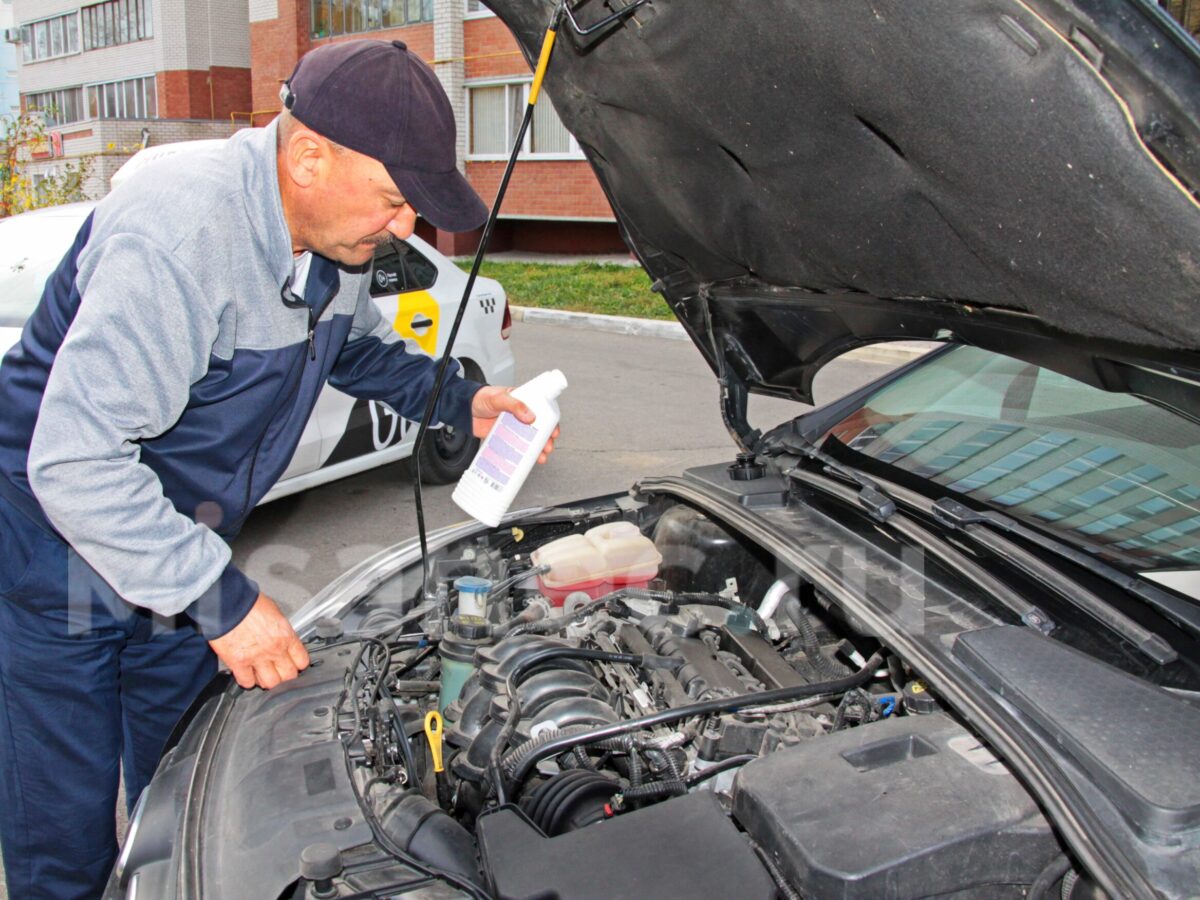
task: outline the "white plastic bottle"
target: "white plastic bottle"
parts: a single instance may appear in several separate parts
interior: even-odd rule
[[[512,394],[524,403],[536,416],[534,424],[526,425],[509,413],[502,413],[483,442],[471,466],[462,476],[452,496],[455,503],[472,517],[491,527],[497,526],[509,508],[559,421],[560,414],[556,399],[568,383],[560,370],[552,370],[543,373],[513,390]]]

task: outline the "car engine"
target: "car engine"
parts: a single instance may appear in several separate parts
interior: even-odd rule
[[[354,622],[319,622],[312,655],[346,661],[333,721],[359,803],[386,858],[408,866],[392,883],[379,860],[303,863],[293,896],[392,896],[415,868],[481,897],[701,896],[1021,896],[1061,851],[1050,826],[1024,788],[900,659],[850,626],[811,584],[776,567],[744,540],[684,503],[644,516],[550,522],[458,546],[438,556],[429,575],[437,594],[365,608]]]

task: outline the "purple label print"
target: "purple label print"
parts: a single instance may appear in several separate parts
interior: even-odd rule
[[[477,468],[497,482],[496,489],[508,483],[515,468],[521,461],[536,433],[536,429],[522,423],[509,413],[503,413],[485,443],[483,451],[476,460]]]

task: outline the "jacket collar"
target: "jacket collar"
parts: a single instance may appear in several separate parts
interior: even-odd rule
[[[282,303],[290,308],[300,308],[307,306],[313,314],[313,320],[319,319],[340,288],[340,276],[337,264],[314,252],[312,255],[303,297],[299,297],[291,290],[292,273],[287,274],[280,293]]]
[[[276,148],[277,120],[262,128],[247,128],[235,134],[230,140],[240,161],[245,212],[254,232],[256,248],[266,263],[276,284],[283,285],[292,274],[294,262],[290,234],[284,215],[278,181]]]

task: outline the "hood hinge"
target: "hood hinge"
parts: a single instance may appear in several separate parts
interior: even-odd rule
[[[705,323],[717,367],[722,417],[727,429],[740,449],[745,452],[756,453],[762,437],[761,431],[750,426],[747,417],[749,391],[745,381],[729,363],[730,359],[736,359],[746,371],[754,373],[754,365],[736,339],[728,333],[719,334],[714,326],[709,300],[708,285],[701,285],[699,292],[700,305],[704,313]]]

